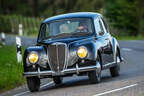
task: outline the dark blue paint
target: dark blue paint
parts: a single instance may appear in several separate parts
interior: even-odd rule
[[[93,19],[98,16],[102,16],[100,14],[91,12],[76,12],[78,13],[73,13],[63,14],[55,16],[48,18],[42,22],[44,23],[51,22],[51,21],[63,19],[74,18],[92,18]]]

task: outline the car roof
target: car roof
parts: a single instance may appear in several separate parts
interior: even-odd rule
[[[48,18],[43,21],[43,23],[52,22],[50,21],[63,19],[70,18],[93,18],[99,16],[101,16],[101,14],[92,12],[77,12],[75,13],[71,13],[63,14],[51,17]]]

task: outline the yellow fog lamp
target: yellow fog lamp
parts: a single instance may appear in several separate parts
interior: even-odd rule
[[[36,63],[38,61],[38,57],[39,58],[37,53],[35,52],[31,52],[28,57],[29,62],[32,63]]]
[[[84,46],[80,46],[82,47],[79,47],[77,51],[77,55],[81,58],[85,58],[87,55],[87,50]]]

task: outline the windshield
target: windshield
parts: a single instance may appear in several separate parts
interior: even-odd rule
[[[39,39],[44,40],[44,39],[53,38],[58,38],[72,36],[77,36],[88,35],[92,33],[92,26],[91,19],[85,18],[74,18],[70,19],[67,19],[59,20],[48,23],[46,23],[42,24],[40,31],[40,34]]]

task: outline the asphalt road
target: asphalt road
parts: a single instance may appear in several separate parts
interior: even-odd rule
[[[46,79],[42,81],[43,85],[41,87],[40,91],[38,92],[33,93],[29,92],[26,86],[26,85],[14,89],[8,92],[1,94],[1,96],[144,96],[144,41],[119,41],[122,55],[125,61],[125,63],[123,64],[121,64],[121,75],[118,77],[112,78],[110,75],[109,70],[106,70],[102,72],[102,79],[101,83],[97,84],[90,84],[87,76],[77,77],[78,76],[68,77],[64,78],[64,80],[63,84],[57,86],[52,82],[48,82],[48,80]]]
[[[36,38],[32,37],[34,38],[30,37],[32,38],[21,36],[20,39],[21,37],[21,42],[23,46],[32,46],[36,44]],[[14,35],[7,35],[6,33],[6,36],[5,41],[6,45],[15,45],[16,43],[16,36]],[[0,35],[0,39],[1,41],[1,37]]]

